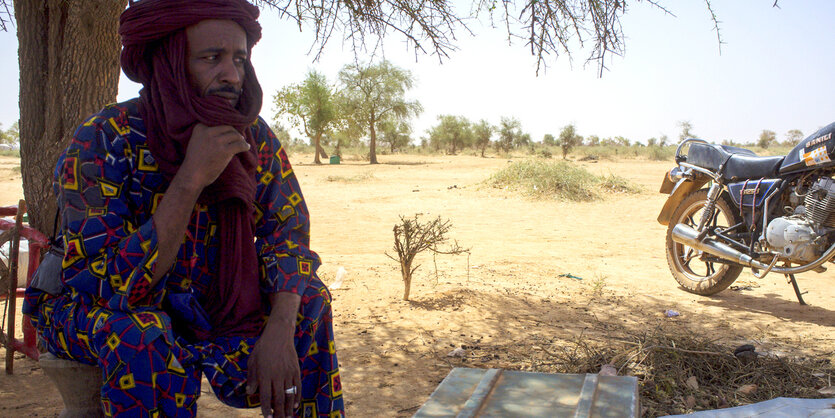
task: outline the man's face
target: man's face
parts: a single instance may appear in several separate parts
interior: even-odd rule
[[[186,29],[188,44],[187,67],[189,80],[199,95],[204,97],[214,95],[226,99],[234,108],[237,104],[240,96],[245,74],[245,63],[247,59],[247,40],[245,31],[236,22],[229,20],[204,20]]]

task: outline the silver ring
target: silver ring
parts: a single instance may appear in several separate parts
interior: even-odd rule
[[[285,390],[285,394],[291,395],[295,395],[297,392],[297,387],[295,386],[293,386]]]

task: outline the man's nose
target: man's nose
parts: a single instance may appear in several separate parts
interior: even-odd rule
[[[221,67],[221,71],[219,79],[222,83],[240,86],[243,80],[243,69],[238,67],[235,62],[234,58],[229,59],[225,59]]]

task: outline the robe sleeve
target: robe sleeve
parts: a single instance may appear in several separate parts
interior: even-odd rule
[[[71,143],[57,163],[55,175],[58,204],[61,209],[65,253],[63,261],[63,281],[74,292],[82,292],[95,296],[98,303],[112,310],[133,311],[159,306],[163,297],[164,279],[151,289],[151,281],[157,258],[157,233],[152,219],[137,225],[129,196],[133,159],[128,141],[124,137],[127,123],[124,116],[106,110],[89,119],[77,129]]]
[[[259,165],[256,179],[257,183],[256,202],[256,250],[260,258],[261,266],[261,289],[264,293],[287,292],[302,294],[321,263],[318,255],[310,249],[310,222],[309,213],[296,177],[285,152],[275,135],[263,120],[259,119],[257,126],[253,128],[257,130],[256,142],[258,146]]]

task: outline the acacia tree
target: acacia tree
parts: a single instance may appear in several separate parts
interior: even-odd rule
[[[684,121],[679,121],[678,124],[681,129],[681,133],[679,135],[680,141],[684,141],[685,139],[694,138],[697,136],[692,132],[693,126],[690,121]]]
[[[385,120],[405,121],[421,112],[422,108],[419,102],[405,100],[405,93],[413,86],[413,79],[410,71],[396,67],[385,60],[377,64],[364,65],[357,63],[345,66],[339,74],[346,110],[357,123],[365,127],[369,136],[369,160],[371,164],[377,164],[376,149],[378,124]]]
[[[474,140],[474,144],[480,151],[481,158],[484,158],[486,149],[490,144],[492,135],[495,129],[490,123],[483,119],[472,126]]]
[[[276,110],[275,119],[287,119],[293,127],[301,126],[314,147],[314,164],[321,164],[320,155],[324,158],[328,158],[328,155],[321,146],[322,137],[334,127],[339,118],[335,95],[325,76],[315,71],[309,71],[303,83],[284,87],[275,94],[273,99]]]
[[[785,144],[788,145],[793,145],[791,146],[798,144],[802,140],[804,136],[801,130],[796,129],[792,129],[787,131],[785,137],[786,139]]]
[[[521,123],[518,119],[510,117],[501,117],[497,131],[500,138],[494,143],[498,151],[508,152],[513,149],[515,145],[519,143],[522,139],[523,135],[521,128]]]
[[[582,136],[576,134],[575,128],[573,124],[569,124],[563,128],[561,132],[559,137],[558,142],[562,150],[563,157],[564,161],[567,157],[567,155],[572,149],[581,144],[583,139]]]
[[[464,116],[442,115],[438,115],[439,124],[429,129],[429,133],[430,143],[439,145],[437,148],[446,147],[449,154],[454,155],[461,149],[469,145],[472,141],[472,134],[471,123]]]
[[[412,130],[411,126],[405,121],[400,121],[384,120],[378,124],[379,130],[381,134],[380,139],[381,145],[387,145],[389,148],[391,153],[395,153],[397,150],[402,149],[408,146],[411,140],[410,133],[411,135]]]
[[[766,149],[772,144],[776,142],[776,132],[769,130],[763,130],[759,136],[757,143],[760,148]]]

